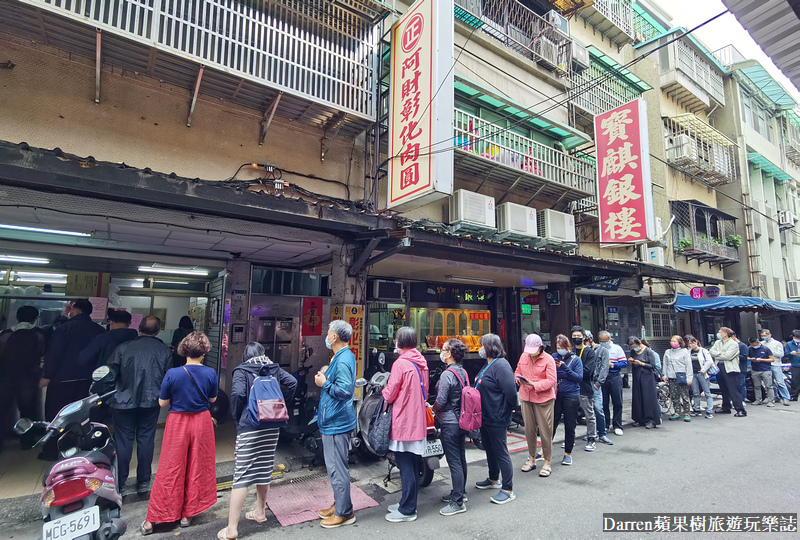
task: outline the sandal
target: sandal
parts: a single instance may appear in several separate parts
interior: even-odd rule
[[[180,527],[183,528],[188,528],[191,524],[193,518],[191,517],[185,517],[181,519],[180,523]]]
[[[524,472],[529,472],[536,469],[536,463],[529,458],[527,462],[521,467],[521,471]]]
[[[265,523],[267,520],[266,516],[262,519],[258,519],[256,516],[254,509],[253,511],[250,511],[245,514],[245,518],[249,520],[254,521],[260,524]]]
[[[140,526],[140,532],[142,536],[146,536],[151,534],[153,533],[153,529],[152,524],[150,529],[145,528],[145,523],[146,525],[147,521],[143,521]]]
[[[540,477],[549,477],[551,472],[551,467],[548,465],[544,465],[541,470],[539,474]]]
[[[218,532],[217,535],[217,539],[220,540],[235,540],[239,537],[228,537],[227,534],[227,527]]]

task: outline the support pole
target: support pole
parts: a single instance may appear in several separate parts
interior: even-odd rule
[[[277,94],[269,111],[269,115],[267,118],[267,110],[264,111],[264,114],[261,122],[261,126],[259,140],[259,147],[263,147],[264,141],[282,96],[283,92],[282,91]]]
[[[204,66],[201,66],[199,70],[194,90],[187,121],[187,127],[191,127],[192,119],[196,105],[196,101],[198,96],[204,70]]]
[[[96,82],[95,103],[98,104],[100,103],[100,92],[101,70],[101,31],[98,29],[96,32],[96,73],[95,71],[96,78]]]

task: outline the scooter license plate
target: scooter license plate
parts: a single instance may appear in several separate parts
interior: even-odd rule
[[[71,540],[95,531],[100,527],[99,509],[96,505],[91,507],[65,516],[56,520],[45,523],[43,527],[42,540]]]
[[[426,441],[426,448],[423,457],[427,457],[444,454],[443,447],[440,439]]]

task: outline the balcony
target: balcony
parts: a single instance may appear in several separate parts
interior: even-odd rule
[[[735,220],[724,213],[695,201],[675,201],[673,205],[673,214],[675,218],[673,229],[674,249],[680,254],[686,256],[688,260],[696,260],[712,264],[729,265],[739,261],[738,247],[742,244],[742,236],[736,235]]]
[[[684,114],[674,117],[665,119],[666,143],[666,157],[668,163],[683,172],[698,177],[711,186],[719,186],[738,181],[736,146],[734,142],[693,114]]]
[[[633,35],[635,43],[642,43],[650,40],[665,32],[664,30],[655,24],[651,18],[644,13],[638,5],[634,5],[633,22]]]
[[[508,130],[471,114],[455,109],[455,151],[454,159],[455,172],[475,178],[499,183],[509,190],[518,188],[524,190],[530,197],[531,201],[542,198],[561,203],[575,202],[579,211],[590,213],[596,206],[596,167],[592,159],[575,157]]]
[[[593,26],[604,38],[609,39],[613,44],[621,45],[632,41],[634,36],[633,7],[633,0],[595,0],[590,5],[578,11],[578,16],[586,20],[587,24]]]
[[[98,56],[104,64],[117,66],[168,83],[259,110],[274,108],[274,113],[297,122],[323,127],[335,122],[343,135],[356,136],[375,116],[375,52],[378,32],[373,21],[386,12],[381,3],[368,0],[348,0],[335,4],[327,0],[267,0],[263,1],[197,0],[190,2],[174,0],[22,0],[11,2],[3,0],[0,30],[53,46],[73,54],[93,59]]]
[[[795,110],[784,111],[784,119],[783,123],[784,133],[784,150],[787,158],[795,165],[800,166],[800,118]]]
[[[473,27],[478,28],[510,49],[560,75],[566,75],[571,69],[572,42],[567,33],[562,33],[546,20],[516,0],[455,0],[456,18]]]

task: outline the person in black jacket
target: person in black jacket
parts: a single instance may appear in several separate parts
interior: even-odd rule
[[[116,392],[110,401],[114,422],[116,427],[115,436],[118,448],[118,476],[120,488],[124,486],[128,477],[134,439],[137,445],[137,492],[141,494],[147,492],[152,474],[152,464],[154,449],[155,433],[160,410],[158,401],[162,382],[167,370],[171,366],[172,356],[169,347],[156,336],[161,330],[161,320],[156,317],[150,316],[143,319],[139,326],[139,337],[117,346],[108,364],[117,370]]]
[[[580,385],[579,403],[584,413],[586,421],[587,431],[585,451],[590,452],[596,450],[597,426],[596,417],[594,407],[594,397],[593,380],[596,364],[596,356],[594,351],[588,344],[584,328],[580,326],[573,326],[571,330],[571,339],[573,347],[573,353],[581,359],[583,368],[583,379]]]
[[[110,310],[108,317],[109,319],[109,330],[97,336],[81,353],[82,363],[88,365],[92,365],[96,368],[107,364],[117,346],[123,343],[134,339],[139,336],[136,329],[129,328],[132,318],[129,312],[121,310]]]
[[[487,334],[480,338],[480,356],[488,361],[476,378],[475,385],[481,395],[482,418],[481,437],[485,448],[489,473],[488,478],[475,484],[478,489],[502,489],[490,499],[493,503],[504,504],[514,500],[516,496],[513,490],[513,468],[507,445],[507,429],[510,422],[512,410],[517,404],[517,393],[514,373],[505,357],[505,353],[499,335]],[[502,473],[502,485],[499,479]]]
[[[43,377],[40,382],[40,387],[47,387],[45,406],[45,420],[52,420],[65,405],[88,396],[92,373],[96,366],[92,364],[87,364],[81,356],[82,351],[99,335],[104,332],[103,327],[91,321],[92,305],[87,299],[79,299],[74,302],[69,313],[69,320],[54,330],[45,354]]]

